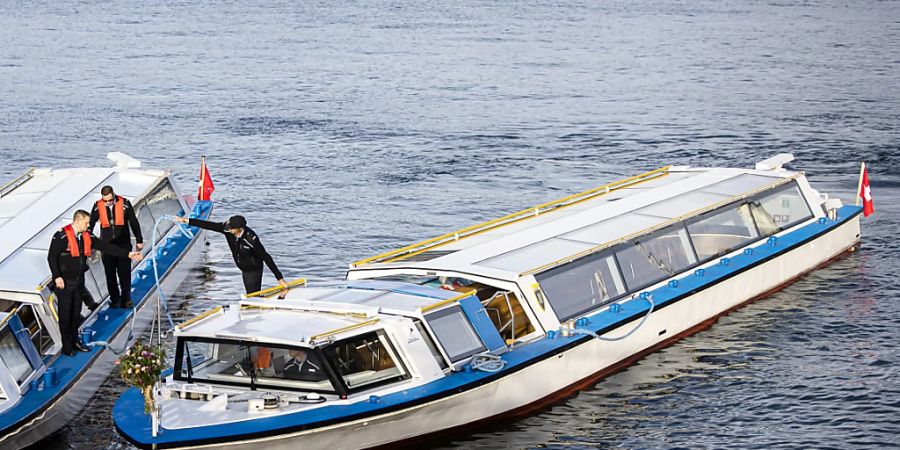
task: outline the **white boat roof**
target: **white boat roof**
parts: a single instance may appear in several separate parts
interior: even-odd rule
[[[344,330],[362,332],[377,327],[377,321],[391,316],[412,317],[421,317],[423,310],[446,304],[456,298],[460,297],[460,293],[401,283],[379,283],[353,282],[348,284],[326,283],[315,286],[293,288],[284,299],[242,300],[237,308],[222,309],[217,308],[179,325],[178,335],[211,338],[233,339],[310,346],[316,336],[340,334]]]
[[[615,188],[540,214],[486,227],[483,231],[478,228],[491,222],[459,230],[471,234],[460,239],[441,242],[438,238],[405,247],[407,252],[417,250],[419,244],[425,251],[418,250],[408,256],[388,253],[355,263],[351,266],[349,278],[354,279],[353,272],[375,269],[393,269],[454,272],[510,281],[515,281],[523,274],[697,211],[779,183],[798,174],[784,169],[760,170],[725,168],[694,168],[681,166],[658,169],[652,177]]]
[[[71,222],[73,213],[80,208],[90,212],[93,203],[100,198],[100,188],[105,185],[113,185],[117,194],[132,201],[169,174],[164,171],[133,168],[133,164],[106,168],[33,169],[27,172],[0,190],[0,234],[3,238],[0,242],[0,291],[23,292],[34,292],[50,275],[47,259],[47,253],[52,235],[61,228]]]

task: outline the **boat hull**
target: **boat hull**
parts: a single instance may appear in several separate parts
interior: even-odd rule
[[[413,440],[485,422],[529,413],[564,397],[632,364],[645,355],[714,324],[717,318],[749,302],[781,288],[807,273],[854,249],[860,238],[859,216],[855,215],[842,223],[787,250],[715,283],[656,309],[636,331],[625,339],[615,342],[592,339],[573,342],[534,363],[471,389],[387,413],[302,431],[224,442],[218,439],[208,444],[187,446],[164,444],[159,448],[219,448],[255,450],[263,446],[267,449],[325,448],[332,449],[372,448]],[[638,324],[632,320],[609,332],[608,336],[621,336]],[[134,442],[145,449],[152,446]]]
[[[87,365],[75,383],[46,409],[0,439],[0,448],[21,449],[37,443],[61,429],[80,412],[113,370],[118,357],[110,348],[102,347],[93,358],[93,362]],[[191,242],[176,264],[165,274],[161,276],[160,284],[167,297],[176,292],[200,258],[207,239],[206,232],[202,231]],[[155,305],[156,291],[155,287],[137,304],[134,328],[134,335],[131,341],[127,341],[130,321],[125,322],[111,341],[113,348],[121,349],[132,343],[154,320],[156,311]]]

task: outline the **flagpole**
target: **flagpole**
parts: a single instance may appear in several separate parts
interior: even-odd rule
[[[206,174],[205,155],[201,155],[201,164],[200,185],[198,191],[198,200],[202,200],[202,197]]]
[[[863,180],[863,175],[865,171],[865,162],[861,162],[858,185],[856,192],[856,201],[855,206],[859,206],[860,202],[861,192]]]

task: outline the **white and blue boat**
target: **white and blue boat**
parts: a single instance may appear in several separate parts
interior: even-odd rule
[[[114,367],[117,352],[129,346],[155,315],[155,308],[146,308],[156,297],[158,285],[166,295],[175,291],[195,264],[206,238],[204,232],[179,228],[169,221],[157,220],[164,216],[190,214],[207,219],[212,211],[211,201],[197,201],[179,194],[168,171],[141,169],[141,162],[115,151],[107,156],[117,163],[114,167],[88,168],[32,169],[0,188],[0,274],[0,449],[19,449],[36,443],[65,426],[84,406]],[[144,234],[148,239],[144,248],[145,260],[133,266],[132,292],[133,309],[109,308],[107,288],[99,251],[91,258],[89,271],[85,273],[87,290],[100,306],[93,311],[83,308],[84,320],[80,329],[87,343],[93,343],[91,350],[69,357],[63,355],[55,296],[49,288],[50,276],[47,254],[52,235],[71,221],[75,210],[89,210],[99,198],[102,185],[113,185],[117,193],[131,201]],[[152,233],[158,236],[154,249],[149,243]],[[159,285],[153,270],[154,260],[159,276]]]
[[[178,326],[174,370],[159,384],[156,414],[144,414],[144,398],[137,389],[127,390],[114,406],[113,419],[120,434],[139,448],[318,449],[351,449],[387,446],[494,420],[523,415],[561,398],[635,362],[644,355],[712,325],[719,316],[773,291],[855,248],[860,239],[860,209],[813,190],[803,173],[782,168],[793,156],[783,154],[757,164],[754,169],[666,167],[353,263],[344,282],[311,284],[291,290],[283,299],[255,297],[217,307]]]

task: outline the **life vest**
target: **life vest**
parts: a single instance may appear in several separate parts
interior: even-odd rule
[[[260,369],[264,369],[270,367],[272,358],[272,352],[268,348],[264,347],[259,347],[257,351],[257,357],[256,359],[255,368]]]
[[[115,223],[116,226],[124,226],[124,199],[120,196],[116,196],[114,209]],[[106,202],[102,199],[96,201],[100,222],[102,228],[110,228],[110,222],[108,216],[108,211],[106,206]]]
[[[64,227],[63,230],[65,232],[68,242],[68,248],[71,256],[76,258],[81,256],[73,227],[71,224]],[[91,247],[91,235],[86,231],[82,233],[82,239],[84,246],[84,256],[90,257],[92,252]]]

